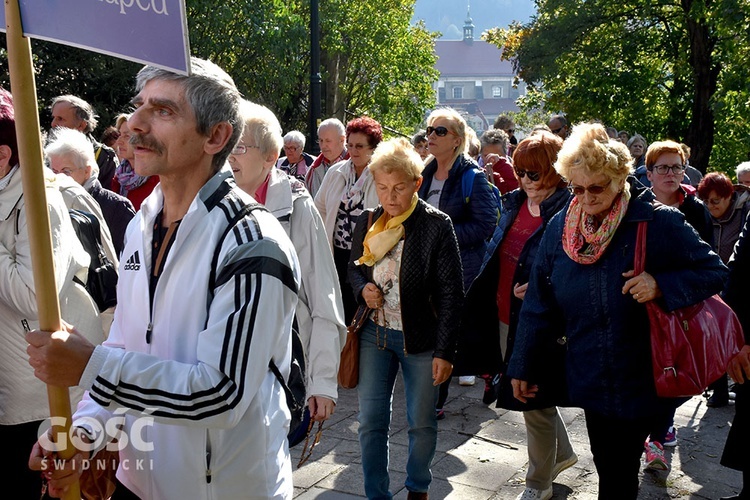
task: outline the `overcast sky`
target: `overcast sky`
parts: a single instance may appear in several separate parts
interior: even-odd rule
[[[470,12],[474,26],[474,38],[478,39],[483,31],[495,27],[506,27],[513,21],[528,22],[535,12],[535,5],[533,0],[470,0]],[[462,39],[463,28],[467,13],[468,0],[417,0],[415,8],[415,21],[423,18],[428,29],[432,31],[440,31],[443,35],[443,39]]]

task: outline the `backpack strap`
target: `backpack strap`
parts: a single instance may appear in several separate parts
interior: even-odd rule
[[[226,237],[234,228],[240,220],[244,219],[249,214],[253,211],[259,209],[265,210],[264,206],[258,203],[249,203],[242,206],[238,212],[230,219],[225,229],[219,239],[212,258],[209,280],[209,291],[212,291],[216,284],[216,274],[220,252]]]
[[[473,168],[469,168],[464,171],[462,178],[462,192],[464,203],[468,204],[473,190],[474,178],[477,173],[477,169]]]
[[[209,291],[210,297],[206,308],[210,307],[210,301],[213,296],[213,290],[216,284],[216,275],[219,257],[224,241],[227,236],[242,219],[255,210],[266,210],[264,206],[258,203],[249,203],[242,206],[238,212],[231,218],[219,239],[212,258],[209,280]],[[283,388],[287,397],[287,401],[291,400],[296,402],[296,399],[273,359],[270,359],[268,366]],[[209,320],[207,315],[206,322]]]

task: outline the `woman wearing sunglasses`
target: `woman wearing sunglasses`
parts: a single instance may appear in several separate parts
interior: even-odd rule
[[[428,119],[427,136],[430,155],[425,161],[423,176],[424,181],[419,190],[419,197],[448,215],[452,220],[458,240],[463,268],[464,287],[465,291],[477,275],[489,240],[494,230],[498,216],[498,206],[491,187],[484,173],[472,159],[465,153],[467,123],[453,108],[439,108],[431,113]],[[440,395],[436,409],[439,419],[444,418],[443,406],[447,398],[450,379],[441,388]],[[483,373],[469,368],[460,374],[468,377],[460,380],[463,385],[474,385],[474,375]],[[468,198],[464,195],[464,175],[473,175],[471,194]]]
[[[503,373],[513,348],[519,312],[528,286],[529,276],[542,235],[551,218],[565,206],[571,197],[566,184],[553,166],[564,140],[548,131],[538,131],[521,141],[513,154],[513,162],[519,188],[504,195],[502,199],[504,209],[487,251],[479,274],[468,290],[462,332],[462,337],[477,337],[476,333],[481,332],[482,338],[473,343],[477,348],[467,355],[493,374]],[[525,405],[514,399],[509,391],[499,392],[497,407],[523,411],[526,426],[529,461],[525,490],[518,496],[518,500],[548,500],[552,495],[552,482],[559,473],[575,464],[578,459],[572,448],[564,422],[554,404],[543,407],[531,404]],[[492,403],[497,395],[497,385],[485,389],[484,403]],[[503,386],[509,388],[510,384],[503,381]]]
[[[514,349],[508,369],[516,398],[525,402],[535,397],[537,388],[529,382],[537,379],[540,367],[534,362],[547,345],[562,341],[567,347],[564,372],[570,404],[584,409],[590,446],[599,479],[599,499],[637,499],[643,446],[656,415],[668,415],[674,407],[674,401],[656,397],[651,366],[650,326],[644,302],[656,300],[669,310],[692,305],[722,290],[728,269],[675,208],[654,202],[654,194],[632,178],[632,158],[624,145],[609,138],[602,124],[580,124],[575,127],[559,153],[555,168],[568,181],[574,196],[566,208],[550,221],[542,237],[520,313]],[[640,221],[648,221],[646,271],[636,276],[633,271],[637,228]],[[617,446],[612,445],[612,432],[617,434]]]
[[[449,217],[425,203],[416,195],[422,181],[422,160],[404,138],[385,141],[376,150],[370,167],[380,203],[378,209],[365,211],[359,218],[354,234],[349,276],[358,301],[374,310],[361,331],[358,396],[360,413],[358,434],[361,448],[365,492],[368,499],[380,500],[393,498],[390,489],[388,444],[394,386],[399,369],[402,373],[409,426],[405,484],[410,500],[426,500],[432,477],[430,469],[437,443],[437,419],[434,410],[438,385],[447,379],[451,372],[464,294],[458,243]],[[370,216],[373,224],[367,229]]]

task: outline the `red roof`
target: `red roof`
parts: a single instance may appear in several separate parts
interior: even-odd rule
[[[454,77],[459,76],[472,77],[511,76],[515,74],[510,61],[500,61],[502,52],[498,47],[482,40],[475,40],[471,45],[461,40],[437,40],[435,48],[438,59],[436,66],[442,77]]]

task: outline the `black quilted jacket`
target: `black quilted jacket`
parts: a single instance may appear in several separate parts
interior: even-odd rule
[[[457,241],[450,217],[420,200],[414,212],[404,223],[404,245],[400,270],[400,291],[402,320],[407,353],[419,353],[432,350],[433,356],[453,362],[464,297],[462,265]],[[364,303],[361,293],[365,285],[372,280],[372,268],[364,265],[358,266],[353,263],[363,254],[363,242],[367,227],[368,214],[373,210],[367,210],[360,215],[354,231],[349,269],[349,277],[357,302]],[[373,223],[383,214],[383,209],[379,207],[374,210]]]

